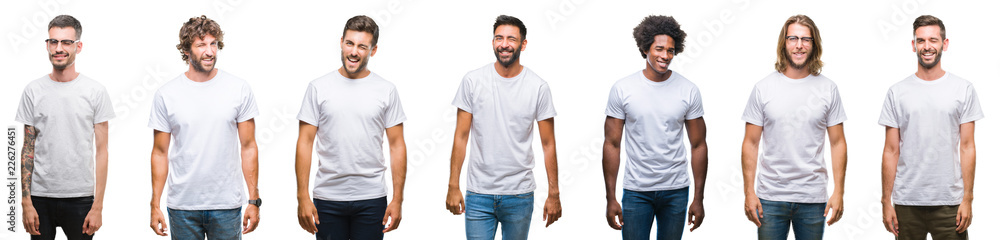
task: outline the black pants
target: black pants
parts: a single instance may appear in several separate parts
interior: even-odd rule
[[[68,240],[89,240],[93,239],[93,235],[88,235],[83,233],[83,225],[86,217],[92,207],[94,200],[92,196],[88,197],[66,198],[54,198],[31,196],[32,204],[36,211],[39,217],[39,231],[42,235],[32,235],[31,240],[50,240],[55,239],[56,231],[56,226],[61,227]]]
[[[387,207],[387,196],[373,199],[354,201],[327,201],[318,199],[314,199],[314,203],[319,215],[318,231],[316,234],[316,239],[321,240],[346,240],[350,239],[369,240],[374,240],[383,239],[383,229],[382,220]]]

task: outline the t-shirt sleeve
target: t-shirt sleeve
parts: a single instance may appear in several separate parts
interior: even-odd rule
[[[472,86],[472,82],[468,75],[466,75],[460,85],[453,100],[452,105],[466,112],[474,113],[472,106],[473,98],[472,94],[474,86]]]
[[[317,90],[313,84],[309,84],[305,92],[302,102],[300,110],[297,116],[298,120],[314,126],[318,126],[320,113],[319,104],[317,96]]]
[[[254,95],[249,85],[249,84],[244,83],[241,92],[241,102],[237,116],[236,122],[243,122],[252,119],[258,115],[258,111]]]
[[[685,120],[690,120],[702,117],[704,114],[701,93],[700,95],[700,90],[696,87],[692,87],[689,102],[689,106],[687,111],[685,115]]]
[[[970,84],[967,88],[965,96],[965,100],[962,107],[960,123],[966,123],[976,121],[982,119],[984,115],[981,108],[977,93],[972,84]]]
[[[828,128],[842,123],[846,121],[847,117],[842,103],[838,87],[834,86],[831,91],[831,100],[829,110],[827,114],[826,124]]]
[[[606,108],[605,113],[607,116],[615,118],[624,120],[626,117],[624,106],[624,100],[619,86],[616,83],[610,90]]]
[[[149,127],[162,132],[171,132],[171,126],[169,123],[167,116],[169,115],[163,98],[160,92],[158,90],[153,99],[153,103],[148,124],[148,128]]]
[[[15,121],[22,123],[26,125],[35,125],[34,120],[34,106],[31,94],[26,87],[23,93],[19,104],[15,119]]]
[[[116,116],[111,102],[110,97],[107,91],[104,87],[100,87],[96,93],[93,102],[94,115],[93,124],[96,124],[106,122],[112,119]]]
[[[383,123],[385,124],[384,128],[388,128],[396,126],[404,122],[406,118],[398,93],[394,86],[389,93],[389,97],[385,111],[383,114]]]
[[[742,119],[746,122],[752,124],[759,126],[763,126],[764,118],[762,102],[759,89],[755,86],[751,93],[744,111]]]
[[[556,113],[551,95],[551,92],[547,83],[543,83],[539,88],[538,93],[538,101],[536,104],[536,108],[535,121],[540,121],[555,117]]]
[[[889,89],[887,92],[886,97],[884,101],[883,106],[880,117],[878,121],[879,124],[888,127],[899,128],[897,117],[896,107],[895,102],[894,95],[892,89]]]

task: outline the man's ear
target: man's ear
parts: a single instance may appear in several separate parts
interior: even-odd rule
[[[526,39],[522,40],[522,45],[521,43],[520,51],[524,51],[526,49],[527,43],[528,43]]]

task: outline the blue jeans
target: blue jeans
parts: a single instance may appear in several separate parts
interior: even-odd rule
[[[654,216],[657,223],[657,240],[675,240],[680,239],[683,233],[687,210],[689,188],[685,187],[680,189],[661,191],[640,192],[624,189],[622,198],[623,224],[622,235],[624,240],[649,240]]]
[[[384,227],[382,221],[387,208],[387,196],[373,199],[353,201],[328,201],[313,198],[314,204],[317,210],[320,224],[316,225],[318,231],[315,239],[322,240],[372,239],[383,239],[383,231]]]
[[[502,229],[502,235],[504,240],[522,240],[527,239],[530,222],[534,204],[533,192],[514,195],[494,195],[480,194],[468,191],[465,198],[466,206],[465,219],[467,239],[474,240],[491,240],[495,238],[496,229],[499,222]]]
[[[822,239],[824,230],[824,212],[826,207],[826,203],[802,203],[771,201],[760,199],[764,217],[761,220],[761,227],[758,228],[758,239],[764,240],[777,239],[783,240],[787,239],[790,225],[792,226],[795,235],[795,239],[802,240]]]
[[[86,240],[93,239],[93,235],[88,235],[83,233],[83,226],[86,217],[92,207],[94,199],[92,196],[88,197],[66,198],[54,198],[31,196],[32,204],[38,215],[38,223],[40,235],[33,235],[29,238],[33,240],[50,240],[55,239],[57,226],[61,227],[63,232],[68,240]]]
[[[168,208],[168,213],[170,225],[170,233],[171,239],[176,240],[208,239],[213,240],[217,239],[222,240],[226,240],[241,239],[241,208],[214,210],[177,210]]]

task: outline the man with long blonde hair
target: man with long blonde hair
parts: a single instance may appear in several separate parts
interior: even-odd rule
[[[820,58],[822,53],[820,33],[814,22],[806,15],[795,15],[786,20],[778,38],[776,70],[757,83],[751,93],[743,116],[746,130],[742,150],[742,161],[745,197],[745,213],[748,219],[758,227],[758,239],[786,239],[791,225],[797,239],[822,239],[824,227],[823,222],[829,217],[827,224],[831,225],[841,218],[843,211],[844,180],[847,157],[847,149],[843,131],[843,123],[846,119],[837,85],[820,73],[823,64]],[[826,134],[831,144],[835,188],[831,197],[827,192],[827,170],[823,155]],[[761,169],[758,173],[758,151],[762,138],[765,144],[759,163]]]

